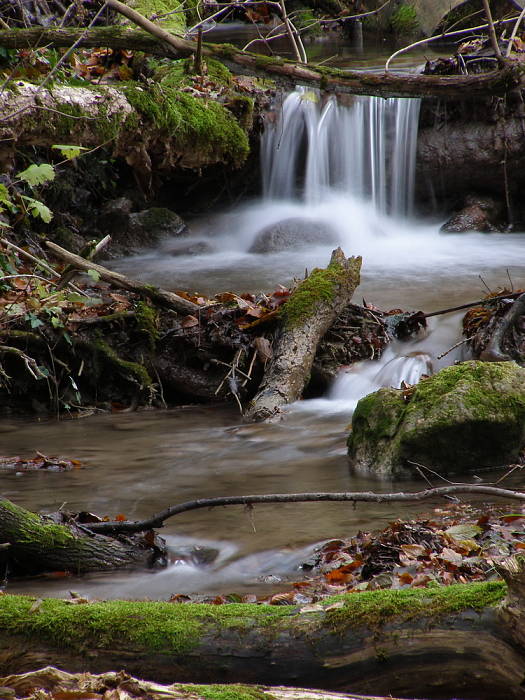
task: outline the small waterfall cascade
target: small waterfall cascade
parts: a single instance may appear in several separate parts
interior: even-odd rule
[[[370,200],[376,211],[398,217],[410,215],[413,201],[417,131],[420,103],[419,99],[363,97],[355,96],[349,106],[339,105],[333,96],[322,105],[319,94],[303,88],[299,88],[285,98],[279,118],[265,130],[262,146],[263,188],[266,199],[295,199],[302,197],[307,204],[320,203],[327,190],[345,193]]]

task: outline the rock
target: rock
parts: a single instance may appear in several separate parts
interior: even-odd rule
[[[470,471],[482,467],[503,465],[516,462],[525,443],[525,369],[513,362],[486,363],[478,361],[469,361],[442,370],[434,376],[424,379],[410,390],[384,388],[359,400],[353,417],[352,430],[347,443],[351,465],[356,472],[385,478],[414,476],[415,470],[408,460],[422,464],[442,473]]]
[[[441,232],[450,233],[458,233],[470,231],[487,232],[493,232],[498,230],[495,224],[500,214],[501,207],[495,200],[490,197],[467,196],[462,209],[454,214],[441,228]]]
[[[294,217],[270,225],[258,232],[252,245],[248,251],[252,253],[271,253],[310,245],[337,244],[337,236],[334,230],[324,222]]]
[[[114,234],[120,234],[128,229],[130,216],[133,208],[133,204],[131,200],[123,196],[106,202],[102,210],[100,220],[100,227],[105,233]]]
[[[135,213],[129,215],[128,234],[132,236],[136,245],[146,246],[156,244],[161,240],[168,237],[177,237],[189,235],[189,230],[185,222],[176,213],[169,209],[160,207],[155,207]]]
[[[184,255],[193,256],[211,253],[213,250],[212,246],[207,241],[199,240],[193,241],[177,241],[173,244],[164,246],[163,250],[166,254],[174,256],[186,256]]]

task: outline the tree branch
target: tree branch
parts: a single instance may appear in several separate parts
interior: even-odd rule
[[[138,521],[90,523],[84,526],[96,533],[113,534],[139,532],[163,526],[165,520],[181,513],[202,508],[233,505],[250,506],[254,504],[314,502],[371,502],[375,503],[416,502],[463,493],[485,495],[493,497],[504,498],[525,502],[525,493],[518,491],[491,486],[464,484],[456,484],[448,486],[432,488],[416,492],[377,493],[373,492],[312,492],[285,494],[273,494],[238,496],[197,499],[169,507],[146,520]]]

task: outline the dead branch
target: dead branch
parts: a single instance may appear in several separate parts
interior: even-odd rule
[[[92,532],[110,534],[142,532],[149,529],[162,527],[165,520],[181,513],[202,508],[233,505],[241,505],[245,506],[257,504],[313,502],[370,502],[375,503],[416,502],[436,498],[441,498],[461,493],[476,494],[525,502],[525,493],[518,491],[491,486],[464,484],[456,484],[448,486],[432,488],[416,492],[377,493],[373,492],[313,492],[282,494],[268,494],[197,499],[169,507],[146,520],[141,521],[107,522],[95,523],[86,525]]]
[[[265,57],[263,62],[258,55],[235,49],[228,45],[203,43],[203,56],[215,58],[223,63],[234,73],[261,76],[272,79],[284,86],[294,88],[297,84],[313,86],[328,92],[339,92],[387,97],[439,97],[443,99],[459,99],[468,92],[470,97],[504,94],[520,84],[521,74],[519,67],[512,62],[507,62],[504,69],[475,75],[461,76],[400,75],[361,71],[345,71],[324,67],[320,69],[280,58]],[[80,36],[79,47],[97,47],[124,48],[172,58],[188,57],[196,51],[196,43],[168,34],[169,42],[144,31],[120,27],[98,27],[87,30],[81,30],[73,28],[36,28],[12,31],[0,31],[0,46],[6,48],[36,48],[40,46],[68,47]],[[153,25],[158,32],[163,30]]]
[[[101,278],[117,286],[142,295],[163,306],[174,309],[177,312],[186,314],[193,313],[199,309],[198,305],[183,298],[172,292],[136,281],[126,277],[120,273],[114,272],[100,265],[86,260],[81,257],[70,252],[50,241],[46,241],[46,245],[54,254],[78,269],[87,270],[85,271],[94,270],[99,274]]]

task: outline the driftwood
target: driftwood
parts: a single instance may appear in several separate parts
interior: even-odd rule
[[[117,668],[158,682],[227,683],[233,682],[299,686],[358,693],[433,698],[454,697],[499,700],[524,700],[525,692],[522,682],[525,659],[523,561],[512,560],[503,572],[509,586],[507,599],[505,585],[499,581],[415,590],[379,591],[349,594],[308,606],[207,605],[117,601],[74,604],[57,600],[37,601],[19,596],[0,595],[0,674],[22,673],[42,666],[42,662],[57,665],[68,671],[100,673]]]
[[[252,400],[245,414],[245,419],[249,421],[263,420],[274,416],[283,405],[299,399],[308,380],[319,342],[336,318],[350,302],[354,291],[360,280],[361,257],[346,258],[342,250],[339,248],[333,251],[330,263],[325,270],[314,269],[309,277],[300,283],[284,306],[282,322],[273,346],[273,357],[269,362],[257,394]]]
[[[371,492],[327,492],[251,495],[197,499],[169,507],[145,520],[139,521],[115,521],[86,524],[92,532],[111,534],[140,532],[154,528],[162,527],[166,520],[176,515],[196,509],[235,505],[251,506],[256,504],[314,502],[350,502],[354,504],[360,502],[386,503],[401,502],[416,502],[438,498],[449,498],[454,495],[468,493],[520,501],[525,503],[525,493],[487,485],[453,484],[448,486],[432,488],[417,492],[379,493]]]
[[[37,515],[22,508],[5,499],[0,498],[0,543],[9,545],[2,557],[7,556],[9,570],[19,573],[39,573],[47,571],[67,571],[75,574],[93,571],[103,571],[140,564],[145,564],[151,555],[151,549],[146,547],[142,548],[128,541],[121,541],[108,537],[95,535],[87,529],[73,524],[56,524],[52,519]]]
[[[113,284],[118,287],[137,293],[150,299],[155,303],[165,307],[171,308],[180,313],[189,314],[193,313],[199,309],[198,305],[172,292],[133,280],[119,273],[110,270],[98,264],[86,260],[81,257],[70,252],[50,241],[46,241],[46,245],[54,254],[75,268],[86,271],[93,270],[97,272],[101,278]]]
[[[271,78],[291,90],[298,84],[314,87],[330,92],[341,92],[363,95],[375,95],[385,97],[438,97],[442,99],[455,99],[474,98],[485,95],[502,95],[517,87],[521,81],[521,70],[517,64],[507,59],[504,68],[483,74],[464,76],[428,76],[424,75],[347,71],[297,63],[276,57],[268,57],[246,52],[229,45],[204,43],[202,47],[202,57],[211,57],[221,61],[234,73]],[[37,28],[0,31],[0,48],[69,47],[78,40],[78,47],[95,47],[124,48],[172,58],[180,58],[194,55],[198,43],[169,34],[169,41],[142,30],[113,26],[87,29],[61,28]]]
[[[229,692],[230,696],[236,695],[237,700],[283,700],[396,700],[391,697],[383,698],[359,695],[350,695],[317,690],[293,688],[231,685],[225,688],[195,686],[190,684],[178,684],[164,685],[135,678],[123,672],[111,672],[103,674],[71,674],[51,666],[48,666],[37,671],[0,678],[0,688],[12,690],[20,700],[35,700],[34,690],[39,689],[54,693],[53,697],[91,697],[106,700],[123,697],[127,700],[139,699],[156,700],[206,700],[214,693]]]

